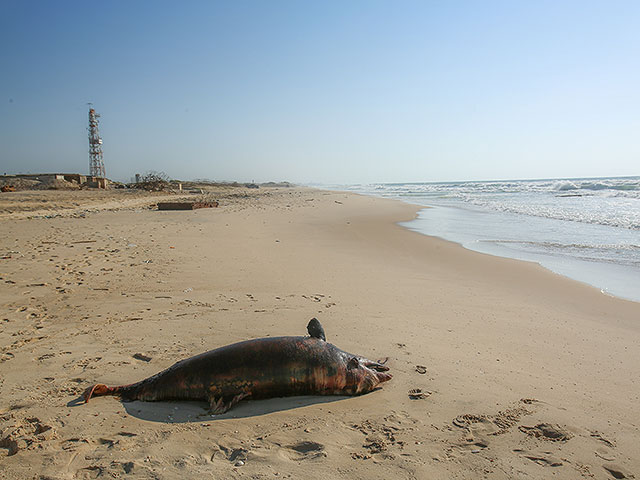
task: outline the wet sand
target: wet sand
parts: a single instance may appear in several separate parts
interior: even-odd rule
[[[49,191],[47,201],[55,205],[46,216],[3,211],[0,221],[0,468],[3,478],[170,478],[208,475],[223,478],[577,478],[629,478],[640,475],[638,406],[640,398],[640,304],[604,296],[598,290],[553,274],[536,265],[469,252],[455,244],[417,234],[395,224],[413,218],[418,208],[390,200],[301,188],[238,189],[221,193],[220,208],[160,213],[147,207],[154,199],[102,198],[87,209],[83,192],[74,192],[75,210],[64,208],[70,202]],[[226,414],[212,417],[203,402],[123,403],[111,396],[80,403],[79,394],[91,383],[123,384],[138,381],[184,358],[236,341],[267,336],[302,335],[311,316],[321,320],[329,341],[345,350],[372,358],[388,357],[393,379],[376,391],[360,397],[302,397],[243,402]],[[422,398],[409,398],[413,389],[421,389]]]

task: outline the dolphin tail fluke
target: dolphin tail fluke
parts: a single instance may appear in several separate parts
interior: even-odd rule
[[[109,387],[103,384],[96,384],[84,390],[83,397],[86,404],[92,397],[99,396],[119,395],[124,387],[119,386],[117,387]]]

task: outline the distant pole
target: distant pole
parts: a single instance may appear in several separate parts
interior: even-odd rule
[[[89,175],[96,177],[106,178],[105,169],[103,161],[102,140],[99,134],[98,126],[100,115],[96,113],[94,109],[90,107],[89,112],[89,162]]]

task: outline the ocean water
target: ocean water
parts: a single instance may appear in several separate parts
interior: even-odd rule
[[[557,273],[594,286],[607,294],[640,302],[640,177],[616,178],[428,183],[365,184],[332,187],[364,194],[399,199],[415,204],[431,207],[420,211],[417,219],[403,224],[407,228],[425,234],[456,242],[471,250],[501,256],[536,262]]]

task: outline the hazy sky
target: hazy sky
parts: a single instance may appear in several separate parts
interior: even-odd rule
[[[640,175],[640,1],[628,1],[489,1],[338,1],[334,2],[282,1],[100,1],[0,1],[0,173],[55,172],[88,172],[87,101],[100,113],[107,176],[121,181],[149,170],[164,171],[173,178],[344,183]]]

